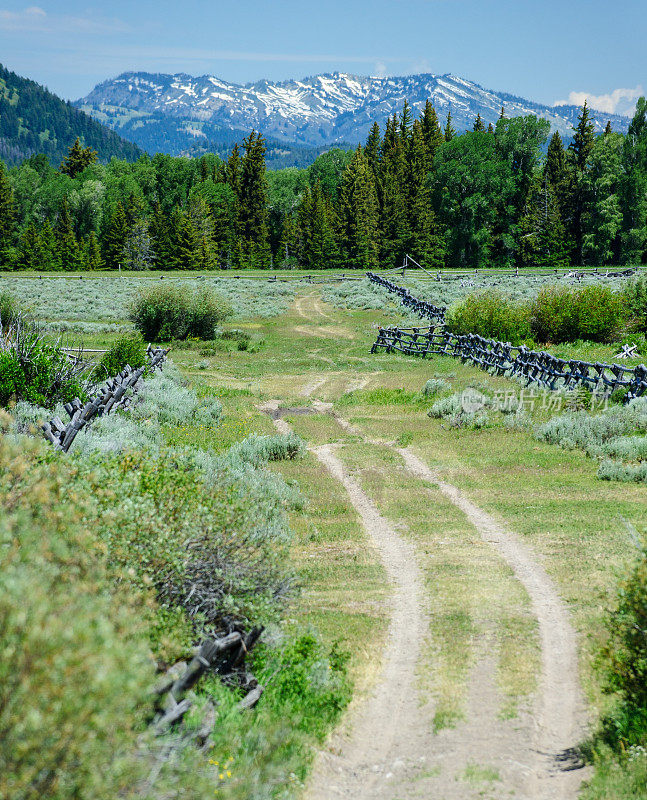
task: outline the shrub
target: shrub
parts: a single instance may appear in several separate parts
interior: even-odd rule
[[[449,390],[451,386],[449,382],[441,378],[428,379],[423,388],[423,395],[427,397],[433,397],[444,392]]]
[[[33,404],[49,408],[60,402],[67,402],[78,396],[82,399],[87,398],[86,385],[87,368],[66,356],[59,342],[50,340],[42,334],[37,324],[19,315],[0,337],[0,406],[6,407],[10,403],[25,400]]]
[[[647,333],[647,280],[644,276],[638,279],[629,283],[626,288],[622,296],[623,301],[629,321],[629,324],[633,331]]]
[[[146,361],[146,345],[141,334],[137,332],[131,332],[119,338],[102,358],[94,371],[94,377],[99,380],[117,375],[128,365],[134,369],[144,365]]]
[[[448,330],[461,335],[472,333],[517,345],[530,336],[529,312],[523,305],[514,302],[501,293],[491,290],[483,292],[470,294],[457,304],[449,308],[446,321]]]
[[[625,320],[622,296],[606,286],[591,285],[581,289],[572,289],[554,286],[544,287],[530,305],[530,315],[532,334],[538,341],[556,343],[582,340],[600,342],[608,342],[616,339]]]
[[[637,556],[618,588],[615,606],[608,615],[607,622],[608,640],[602,654],[607,691],[617,693],[619,705],[612,717],[606,720],[605,729],[615,743],[632,744],[643,744],[647,734],[647,638],[645,634],[647,627],[647,539],[643,536],[639,539]]]
[[[136,729],[143,723],[147,692],[154,680],[154,668],[132,595],[115,594],[86,523],[86,516],[92,516],[94,506],[88,494],[67,491],[76,474],[70,466],[53,458],[43,443],[23,438],[17,444],[0,435],[0,569],[3,587],[0,596],[0,699],[2,735],[0,739],[0,796],[10,798],[108,800],[125,795],[146,767],[136,756]]]
[[[14,322],[20,312],[19,311],[19,305],[13,296],[5,292],[0,292],[0,325],[3,331]]]
[[[129,318],[147,341],[168,341],[174,339],[182,340],[192,336],[203,339],[212,339],[220,322],[232,313],[231,308],[225,300],[207,287],[202,287],[193,291],[186,285],[166,285],[155,287],[141,294],[134,303]]]
[[[536,437],[568,449],[578,448],[595,457],[604,456],[607,443],[618,442],[618,437],[624,437],[633,434],[647,431],[647,398],[637,398],[625,406],[611,407],[598,414],[592,414],[586,411],[569,412],[557,416],[537,427],[535,433]],[[610,452],[619,452],[613,450],[613,444]]]

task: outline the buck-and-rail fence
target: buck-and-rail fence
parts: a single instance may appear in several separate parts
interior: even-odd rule
[[[137,391],[138,385],[146,370],[161,369],[169,350],[148,344],[146,352],[147,363],[134,370],[129,364],[118,375],[109,378],[102,384],[95,388],[94,394],[85,404],[77,397],[63,407],[70,418],[66,425],[57,415],[41,426],[46,439],[57,449],[68,452],[77,434],[95,419],[119,408],[126,408],[130,403],[132,395]]]
[[[580,387],[602,394],[609,394],[617,390],[625,390],[625,403],[647,393],[647,367],[643,364],[632,367],[615,363],[611,364],[560,358],[548,352],[533,350],[523,345],[515,346],[510,343],[486,338],[473,333],[462,335],[447,331],[444,325],[444,314],[440,316],[438,307],[413,297],[409,291],[373,273],[367,273],[371,281],[398,295],[404,306],[432,321],[429,327],[406,327],[392,326],[379,328],[377,338],[371,349],[371,353],[383,350],[421,357],[438,354],[455,357],[498,375],[510,377],[518,376],[552,391],[563,389],[571,390]]]

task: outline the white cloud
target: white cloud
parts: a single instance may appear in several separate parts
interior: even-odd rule
[[[128,25],[117,19],[90,16],[48,15],[43,8],[36,6],[31,6],[19,11],[12,11],[0,8],[0,31],[19,31],[49,33],[57,33],[74,31],[78,32],[91,33],[125,32],[131,29]]]
[[[388,73],[386,64],[385,64],[384,60],[379,60],[375,63],[373,75],[375,77],[383,78],[386,77]]]
[[[633,89],[625,88],[618,88],[607,94],[595,95],[585,92],[571,91],[567,100],[555,101],[554,106],[567,105],[582,106],[586,100],[591,108],[604,113],[611,113],[632,116],[635,110],[637,99],[644,94],[643,86],[639,85]]]

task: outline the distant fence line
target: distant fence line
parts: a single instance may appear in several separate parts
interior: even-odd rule
[[[136,369],[128,366],[116,376],[110,378],[99,387],[95,396],[84,404],[78,397],[63,406],[71,420],[65,425],[58,415],[42,425],[42,430],[46,439],[57,449],[67,452],[71,446],[77,434],[97,417],[119,408],[125,408],[130,404],[131,395],[128,390],[136,391],[139,382],[147,368],[153,370],[161,367],[169,351],[162,348],[154,348],[149,344],[147,348],[147,364]]]
[[[647,367],[643,365],[628,367],[624,365],[561,359],[545,351],[534,351],[522,345],[517,346],[472,334],[460,335],[448,332],[442,325],[431,326],[427,329],[390,327],[379,329],[377,339],[371,349],[371,353],[383,350],[424,357],[431,354],[450,355],[502,376],[524,376],[529,383],[535,383],[551,390],[585,387],[589,390],[607,394],[617,390],[626,390],[625,402],[647,393]]]
[[[412,296],[409,290],[394,283],[387,278],[376,274],[372,272],[367,272],[366,275],[371,282],[384,288],[391,293],[397,294],[400,298],[402,305],[410,309],[420,317],[443,322],[445,318],[446,307],[441,306],[437,306],[427,301],[421,300]]]

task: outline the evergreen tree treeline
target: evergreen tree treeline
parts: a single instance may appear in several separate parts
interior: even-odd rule
[[[197,269],[286,267],[362,269],[398,266],[407,252],[429,270],[445,267],[520,266],[558,267],[647,262],[647,101],[641,97],[626,137],[610,129],[596,136],[588,105],[584,105],[568,149],[557,133],[548,142],[549,123],[535,117],[507,118],[503,108],[496,126],[486,126],[478,115],[471,130],[459,135],[452,126],[451,112],[441,124],[430,101],[416,119],[406,101],[400,115],[394,114],[382,130],[377,123],[371,127],[366,143],[352,152],[331,148],[306,169],[266,170],[264,137],[254,131],[224,160],[211,153],[195,159],[145,155],[133,163],[117,159],[101,166],[94,151],[77,140],[56,170],[43,153],[7,170],[0,160],[0,263],[4,269]]]

